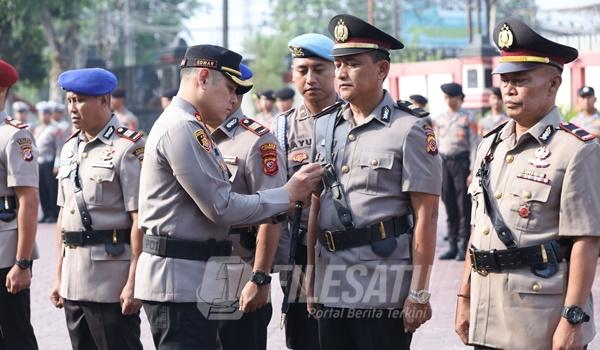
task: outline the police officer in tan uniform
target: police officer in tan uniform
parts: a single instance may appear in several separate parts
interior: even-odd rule
[[[401,42],[358,18],[348,15],[337,15],[330,20],[329,29],[335,40],[333,52],[340,97],[349,103],[315,120],[314,160],[325,163],[324,187],[320,194],[312,197],[309,221],[309,265],[315,264],[314,293],[309,292],[320,306],[313,311],[319,322],[320,349],[409,349],[413,332],[431,317],[428,287],[428,275],[434,258],[437,210],[441,186],[441,165],[434,134],[428,114],[406,102],[397,102],[381,87],[390,69],[389,50],[404,48]]]
[[[508,117],[504,111],[504,106],[503,104],[501,91],[499,87],[494,87],[490,89],[490,94],[489,99],[490,109],[478,122],[478,135],[481,137],[485,135],[491,131],[496,127],[502,123],[508,120]]]
[[[600,137],[600,112],[595,107],[596,98],[594,89],[590,86],[584,86],[578,90],[578,98],[577,102],[580,112],[576,117],[571,120],[572,123],[586,130],[598,138]]]
[[[37,190],[38,182],[37,152],[32,135],[25,124],[11,118],[4,111],[5,104],[10,87],[18,81],[18,75],[15,69],[5,61],[0,59],[0,232],[0,349],[17,349],[38,350],[37,343],[30,320],[30,289],[33,259],[37,258],[35,247],[37,212],[39,203]]]
[[[304,165],[310,162],[313,133],[314,116],[336,102],[336,94],[334,88],[334,79],[335,69],[332,55],[333,41],[324,35],[313,33],[307,33],[291,39],[287,44],[292,56],[292,79],[296,88],[301,94],[304,102],[299,106],[279,115],[273,125],[272,129],[285,153],[286,165],[285,167],[288,179]],[[317,321],[308,315],[306,308],[305,295],[301,283],[303,276],[293,276],[291,286],[299,285],[288,293],[289,306],[286,315],[285,329],[287,347],[296,350],[319,349]],[[306,270],[306,230],[308,226],[308,220],[309,208],[305,208],[301,218],[299,236],[296,243],[294,260],[302,272]],[[287,222],[282,229],[278,259],[278,264],[288,264],[290,249],[290,232]],[[287,283],[287,274],[282,271],[280,277],[283,283]],[[291,271],[291,265],[286,268]]]
[[[254,194],[246,195],[231,192],[230,174],[221,152],[212,139],[208,127],[218,128],[235,107],[237,87],[244,86],[239,67],[242,56],[221,47],[210,45],[189,46],[181,63],[182,77],[178,93],[156,122],[149,135],[141,176],[140,209],[140,226],[145,231],[143,252],[139,259],[136,274],[136,297],[143,300],[145,310],[150,322],[154,342],[158,349],[216,349],[218,319],[235,311],[235,305],[218,303],[230,289],[228,283],[239,281],[240,276],[229,276],[229,264],[223,263],[231,253],[231,242],[227,239],[231,226],[269,222],[292,207],[298,201],[305,201],[322,174],[320,164],[308,164],[283,187],[258,191]],[[263,164],[271,170],[274,165],[270,154]],[[259,132],[263,126],[250,123],[249,128]]]
[[[267,329],[272,313],[272,307],[269,300],[270,292],[270,273],[280,237],[280,224],[265,223],[257,226],[242,226],[232,228],[229,234],[233,247],[233,255],[241,256],[245,264],[241,282],[240,309],[245,314],[238,320],[225,320],[219,323],[219,335],[223,350],[234,350],[238,349],[251,350],[267,350]],[[245,116],[241,109],[243,95],[252,88],[252,72],[247,66],[240,64],[241,79],[249,85],[237,88],[237,102],[234,106],[235,110],[216,130],[207,124],[213,138],[221,151],[230,173],[231,188],[235,193],[252,194],[258,191],[282,186],[286,183],[285,169],[282,152],[274,135],[270,133],[268,128]]]
[[[464,260],[470,229],[469,225],[470,219],[470,201],[467,193],[468,179],[474,158],[476,148],[479,141],[477,134],[477,125],[473,119],[472,115],[461,108],[465,96],[461,85],[456,83],[448,83],[441,86],[449,110],[436,117],[434,125],[439,144],[439,149],[442,159],[443,175],[442,198],[447,214],[447,230],[449,249],[438,258],[444,260],[451,259]]]
[[[57,82],[66,92],[68,107],[74,126],[79,130],[67,140],[62,150],[61,162],[57,178],[60,184],[57,202],[60,208],[57,230],[57,247],[58,255],[55,285],[50,296],[51,302],[58,308],[64,307],[68,329],[73,349],[143,349],[140,340],[140,301],[133,299],[135,268],[137,259],[141,251],[142,233],[137,224],[139,178],[144,149],[144,141],[139,133],[122,127],[110,110],[110,92],[116,87],[116,77],[109,71],[99,68],[88,68],[62,72]]]
[[[276,117],[275,103],[274,90],[263,90],[260,94],[259,98],[261,110],[255,117],[255,120],[264,125],[271,125]]]
[[[597,174],[600,167],[600,146],[588,132],[572,124],[561,121],[561,116],[555,105],[556,94],[562,82],[561,73],[565,64],[577,59],[578,50],[543,38],[519,19],[509,18],[500,21],[494,32],[494,41],[501,51],[500,63],[492,73],[500,75],[503,100],[510,120],[487,135],[479,146],[469,191],[473,199],[473,214],[470,252],[467,257],[458,296],[456,331],[464,343],[474,345],[476,349],[582,349],[595,335],[591,291],[596,269],[600,230],[600,188],[597,184]]]

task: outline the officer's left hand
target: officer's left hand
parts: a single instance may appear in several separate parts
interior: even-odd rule
[[[561,319],[554,333],[552,341],[552,350],[581,350],[583,347],[583,342],[582,344],[583,336],[582,325],[571,325],[566,319],[561,317]]]
[[[5,286],[8,292],[12,294],[16,294],[21,291],[30,287],[31,281],[31,269],[22,269],[15,264],[10,270],[7,275],[5,283]]]
[[[142,304],[141,300],[135,299],[134,296],[134,286],[127,282],[121,293],[120,298],[120,302],[122,310],[122,315],[129,315],[137,313],[142,308]]]
[[[262,307],[267,304],[269,295],[270,284],[259,286],[249,280],[244,287],[241,293],[240,300],[240,310],[245,313],[251,312],[256,310]]]
[[[403,308],[403,318],[405,330],[407,332],[414,333],[418,327],[419,327],[431,318],[432,314],[432,311],[430,303],[424,304],[420,304],[413,301],[408,297],[405,301]]]

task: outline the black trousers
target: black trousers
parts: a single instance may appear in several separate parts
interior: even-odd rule
[[[58,215],[57,199],[58,183],[53,173],[54,162],[39,163],[39,186],[40,202],[42,209],[44,218],[56,219]]]
[[[140,322],[139,312],[132,315],[123,315],[121,312],[121,307],[119,303],[102,303],[65,300],[64,305],[68,330],[72,345],[74,350],[84,350],[143,349],[140,339]]]
[[[218,334],[223,350],[266,350],[267,346],[267,327],[270,321],[272,314],[272,304],[269,303],[258,310],[244,314],[239,320],[224,320],[218,322]]]
[[[468,152],[454,159],[443,159],[442,165],[443,171],[442,194],[442,200],[445,206],[447,215],[447,229],[450,245],[458,243],[459,238],[463,240],[465,247],[470,235],[471,201],[467,192],[468,187],[466,181],[470,173],[469,168],[470,164]]]
[[[9,294],[5,286],[6,277],[11,268],[2,268],[0,272],[0,350],[37,350],[38,346],[30,320],[30,289],[23,290],[16,294]]]
[[[325,307],[321,306],[318,312],[319,338],[322,350],[409,350],[412,337],[411,333],[404,332],[404,323],[399,310],[390,311],[385,309],[345,309]]]
[[[288,312],[286,316],[285,332],[286,338],[286,344],[289,349],[298,350],[307,350],[320,349],[319,340],[319,326],[317,320],[310,316],[307,311],[307,304],[305,303],[295,302],[290,304]]]

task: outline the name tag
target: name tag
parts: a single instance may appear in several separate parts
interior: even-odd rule
[[[110,161],[101,161],[93,164],[92,167],[96,167],[112,169],[113,167],[113,163]]]

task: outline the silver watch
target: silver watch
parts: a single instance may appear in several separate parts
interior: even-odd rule
[[[408,298],[409,298],[413,301],[419,304],[426,304],[429,302],[431,295],[428,291],[423,289],[424,290],[411,290],[410,289]]]

